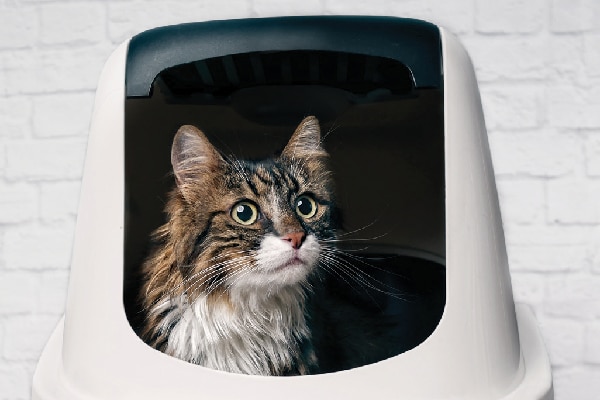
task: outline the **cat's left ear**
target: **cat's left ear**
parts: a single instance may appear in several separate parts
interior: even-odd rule
[[[290,160],[306,158],[312,158],[327,157],[328,155],[321,145],[321,138],[319,120],[313,116],[309,116],[302,121],[297,128],[282,152],[280,157],[285,158]]]
[[[204,181],[206,177],[221,172],[224,160],[216,149],[209,141],[202,131],[195,127],[190,125],[184,125],[179,129],[174,138],[171,153],[171,161],[177,185],[186,197],[190,188],[196,187]]]

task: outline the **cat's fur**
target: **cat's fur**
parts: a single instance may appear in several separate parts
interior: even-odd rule
[[[302,121],[278,157],[257,162],[231,160],[221,155],[197,127],[182,126],[174,138],[171,159],[177,185],[171,193],[166,207],[168,222],[154,233],[157,247],[143,265],[144,282],[141,298],[146,315],[142,336],[152,346],[168,354],[196,364],[231,372],[265,375],[306,374],[316,370],[319,362],[313,348],[313,338],[307,317],[308,298],[311,294],[311,283],[322,255],[322,243],[334,238],[332,180],[327,164],[328,155],[321,145],[319,122],[312,116]],[[248,201],[255,206],[259,214],[255,222],[245,226],[232,218],[241,201]],[[306,219],[295,208],[304,194],[315,200],[316,213]]]

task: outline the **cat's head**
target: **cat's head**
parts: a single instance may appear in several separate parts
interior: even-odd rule
[[[320,128],[316,118],[308,117],[302,121],[279,156],[261,161],[243,161],[222,156],[201,131],[191,125],[179,128],[173,143],[171,159],[177,185],[169,206],[171,238],[175,244],[176,260],[185,280],[188,295],[236,290],[248,290],[277,291],[282,288],[303,284],[317,266],[324,241],[334,239],[331,172],[326,166],[328,155],[321,145]]]

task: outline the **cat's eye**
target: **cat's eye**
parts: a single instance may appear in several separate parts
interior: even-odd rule
[[[242,225],[250,225],[255,222],[258,218],[258,210],[255,204],[246,201],[242,201],[235,204],[231,211],[231,217],[238,223]]]
[[[306,219],[313,217],[317,211],[317,204],[315,200],[311,196],[307,195],[301,195],[296,201],[296,213],[300,216]]]

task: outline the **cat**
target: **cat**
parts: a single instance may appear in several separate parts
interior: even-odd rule
[[[329,155],[322,146],[319,121],[312,116],[301,121],[279,156],[261,161],[243,161],[223,156],[209,141],[202,131],[191,125],[182,126],[175,135],[171,151],[171,162],[176,183],[165,206],[169,221],[153,233],[157,246],[141,267],[145,278],[141,293],[141,301],[146,314],[141,336],[146,342],[160,351],[189,362],[222,371],[258,375],[294,375],[315,373],[320,370],[312,323],[320,319],[311,317],[315,285],[318,281],[319,265],[327,254],[328,243],[335,241],[336,229],[332,174],[328,166]]]

